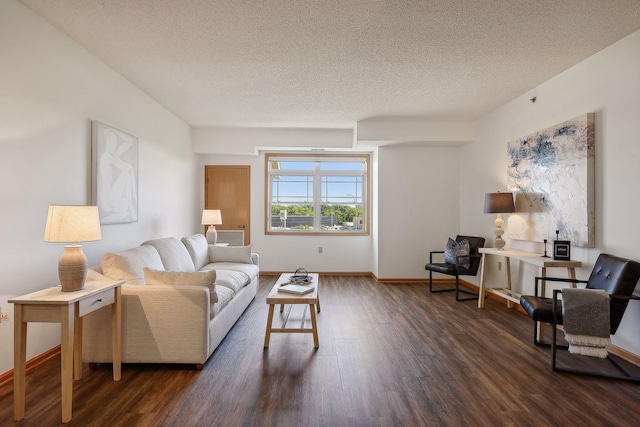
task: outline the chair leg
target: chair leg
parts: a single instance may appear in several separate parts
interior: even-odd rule
[[[640,382],[640,378],[625,367],[623,366],[616,356],[609,354],[608,353],[607,358],[607,359],[616,366],[619,370],[625,374],[624,380],[628,378],[629,381],[637,382]]]
[[[539,322],[535,321],[533,323],[533,339],[534,345],[539,346],[543,344],[539,341],[538,332],[538,326]]]
[[[462,289],[459,288],[459,278],[457,274],[456,276],[455,281],[456,301],[458,301],[477,300],[478,296],[478,294],[473,292]],[[473,295],[472,297],[468,297],[462,298],[459,297],[459,293],[463,293],[471,295]]]
[[[556,372],[603,378],[626,381],[636,383],[640,383],[640,376],[630,371],[618,361],[616,357],[608,353],[606,359],[614,365],[623,375],[618,375],[608,374],[592,371],[588,371],[580,369],[564,368],[558,367],[557,362],[557,348],[563,348],[567,349],[569,347],[558,346],[556,342],[557,336],[557,329],[556,325],[552,325],[553,329],[552,333],[553,337],[551,345],[552,349],[552,371]]]
[[[552,371],[556,371],[557,367],[556,365],[557,345],[556,341],[557,339],[557,325],[553,324],[552,325],[552,340],[551,344],[552,354]],[[554,311],[554,322],[555,323],[556,320],[555,315],[555,309]]]
[[[430,293],[446,292],[455,290],[455,288],[435,289],[433,289],[432,275],[432,271],[430,269],[429,272],[429,289]]]
[[[553,343],[542,341],[540,340],[538,334],[538,325],[541,323],[537,321],[533,321],[534,329],[533,337],[534,345],[544,347],[551,347]],[[557,348],[565,349],[568,349],[568,346],[555,344]]]

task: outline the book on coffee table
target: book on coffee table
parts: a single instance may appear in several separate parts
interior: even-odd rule
[[[314,288],[313,287],[297,285],[293,284],[287,284],[289,285],[285,285],[278,288],[278,291],[295,294],[304,294],[312,292]]]

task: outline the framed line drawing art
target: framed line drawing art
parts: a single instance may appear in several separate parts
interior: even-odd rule
[[[138,218],[138,138],[130,134],[98,121],[92,120],[92,203],[98,207],[100,223],[104,225],[137,222]]]

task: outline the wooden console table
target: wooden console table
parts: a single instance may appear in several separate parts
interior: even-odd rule
[[[52,287],[9,300],[14,306],[14,419],[18,421],[23,419],[25,414],[26,354],[27,323],[32,322],[61,323],[61,383],[62,423],[70,422],[72,415],[72,402],[73,380],[82,378],[82,316],[106,306],[112,305],[113,381],[120,381],[121,373],[121,286],[125,281],[99,282],[86,281],[84,289],[72,292],[62,292],[60,286]]]
[[[576,279],[575,269],[583,264],[579,261],[571,261],[554,260],[550,257],[546,258],[539,254],[528,252],[508,249],[500,250],[493,248],[480,248],[479,252],[484,254],[481,265],[478,308],[483,308],[485,296],[486,292],[497,294],[507,300],[507,307],[512,308],[513,302],[518,303],[520,295],[512,291],[511,284],[510,261],[511,259],[534,265],[539,267],[541,277],[545,277],[547,268],[566,268],[568,272],[569,278]],[[485,269],[488,255],[504,257],[505,261],[506,287],[502,288],[487,288],[485,281]],[[540,295],[544,296],[546,292],[546,286],[545,281],[541,281]],[[577,285],[572,284],[573,288]]]

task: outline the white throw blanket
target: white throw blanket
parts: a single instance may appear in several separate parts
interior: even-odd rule
[[[610,341],[610,320],[609,295],[604,291],[600,290],[567,288],[562,290],[563,302],[563,319],[565,337],[569,344],[569,351],[572,353],[603,358],[607,356],[606,348]]]

